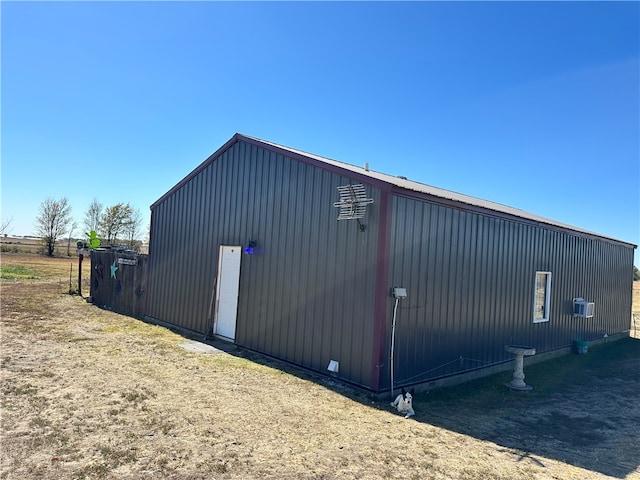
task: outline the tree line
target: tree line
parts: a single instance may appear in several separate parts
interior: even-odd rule
[[[137,250],[141,243],[139,239],[142,233],[143,225],[143,217],[139,210],[133,207],[128,203],[119,203],[105,207],[95,198],[88,207],[82,220],[83,234],[95,231],[103,244],[112,245],[122,243],[129,248]],[[41,203],[36,221],[36,233],[42,240],[48,256],[52,256],[57,242],[66,235],[70,239],[78,228],[78,224],[73,218],[71,205],[66,197],[57,200],[49,197]]]

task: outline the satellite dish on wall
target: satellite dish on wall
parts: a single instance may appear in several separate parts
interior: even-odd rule
[[[348,184],[350,185],[338,186],[337,188],[339,195],[339,201],[334,203],[334,207],[339,208],[339,212],[337,220],[347,220],[356,219],[362,231],[366,228],[359,220],[364,217],[366,211],[366,207],[374,202],[374,198],[368,198],[363,184]]]

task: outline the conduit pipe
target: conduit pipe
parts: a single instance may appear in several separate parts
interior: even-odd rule
[[[390,361],[390,380],[391,394],[392,400],[394,397],[394,352],[395,336],[396,316],[399,299],[400,298],[396,297],[395,302],[393,313],[392,326],[391,344]]]
[[[401,287],[393,287],[393,296],[395,299],[392,322],[391,348],[390,357],[390,370],[391,394],[393,400],[394,394],[394,359],[395,337],[396,320],[397,312],[398,305],[400,298],[404,298],[407,296],[406,289]]]

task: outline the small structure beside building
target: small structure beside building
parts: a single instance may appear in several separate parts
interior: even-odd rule
[[[149,261],[147,285],[138,281],[146,300],[137,307],[140,297],[127,300],[149,320],[171,325],[207,336],[218,336],[242,346],[379,393],[403,386],[418,385],[502,365],[514,359],[504,345],[531,345],[539,355],[570,349],[575,339],[590,340],[628,335],[631,315],[632,267],[635,245],[505,206],[292,149],[238,133],[152,205]],[[115,289],[132,266],[118,263],[118,254],[99,254],[102,275],[93,293],[97,300],[102,289]],[[119,300],[112,291],[104,302]],[[118,266],[115,279],[110,270]]]
[[[122,249],[97,248],[90,251],[91,265],[91,279],[90,294],[91,300],[95,305],[107,307],[115,312],[143,319],[146,311],[148,271],[147,273],[148,256],[138,254],[133,251]]]

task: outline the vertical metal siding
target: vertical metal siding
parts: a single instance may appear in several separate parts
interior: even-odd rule
[[[250,238],[257,241],[257,254],[242,256],[236,339],[238,344],[324,373],[331,358],[340,362],[340,378],[369,387],[373,382],[372,352],[380,191],[367,185],[367,192],[374,200],[363,220],[367,227],[365,232],[360,231],[356,221],[337,221],[337,210],[332,205],[337,199],[337,186],[349,183],[348,178],[241,141],[232,145],[153,209],[151,255],[153,259],[148,315],[203,334],[212,328],[207,319],[216,274],[218,246],[222,244],[245,245]]]
[[[340,378],[377,390],[388,387],[388,334],[384,352],[380,352],[381,328],[390,329],[393,300],[383,291],[395,286],[407,287],[409,296],[398,311],[396,374],[397,384],[418,382],[471,370],[510,359],[503,346],[509,343],[528,343],[542,352],[564,347],[577,338],[590,340],[630,329],[632,248],[563,231],[468,211],[384,192],[367,185],[367,192],[374,200],[365,217],[366,232],[360,232],[355,221],[336,221],[337,186],[349,183],[349,178],[239,140],[210,160],[191,178],[153,207],[148,315],[200,333],[210,332],[209,316],[220,245],[245,245],[250,238],[259,242],[256,255],[242,257],[236,343],[323,373],[330,359],[340,361]],[[534,325],[532,318],[535,271],[552,271],[551,321]],[[571,300],[578,295],[597,304],[593,319],[573,318]],[[391,216],[382,218],[380,207],[390,204]],[[386,304],[387,310],[383,325],[380,306]],[[389,233],[378,229],[388,221]]]
[[[576,339],[591,340],[628,330],[631,299],[631,270],[633,249],[621,245],[560,231],[465,211],[400,196],[393,196],[389,286],[407,287],[408,294],[398,311],[395,349],[397,353],[395,378],[398,385],[425,381],[498,363],[512,358],[503,350],[506,344],[531,344],[541,353],[568,346]],[[552,271],[550,314],[550,322],[533,324],[534,279],[536,271]],[[572,299],[578,295],[596,303],[596,315],[589,320],[572,316]],[[387,328],[390,333],[393,301],[390,297]]]

